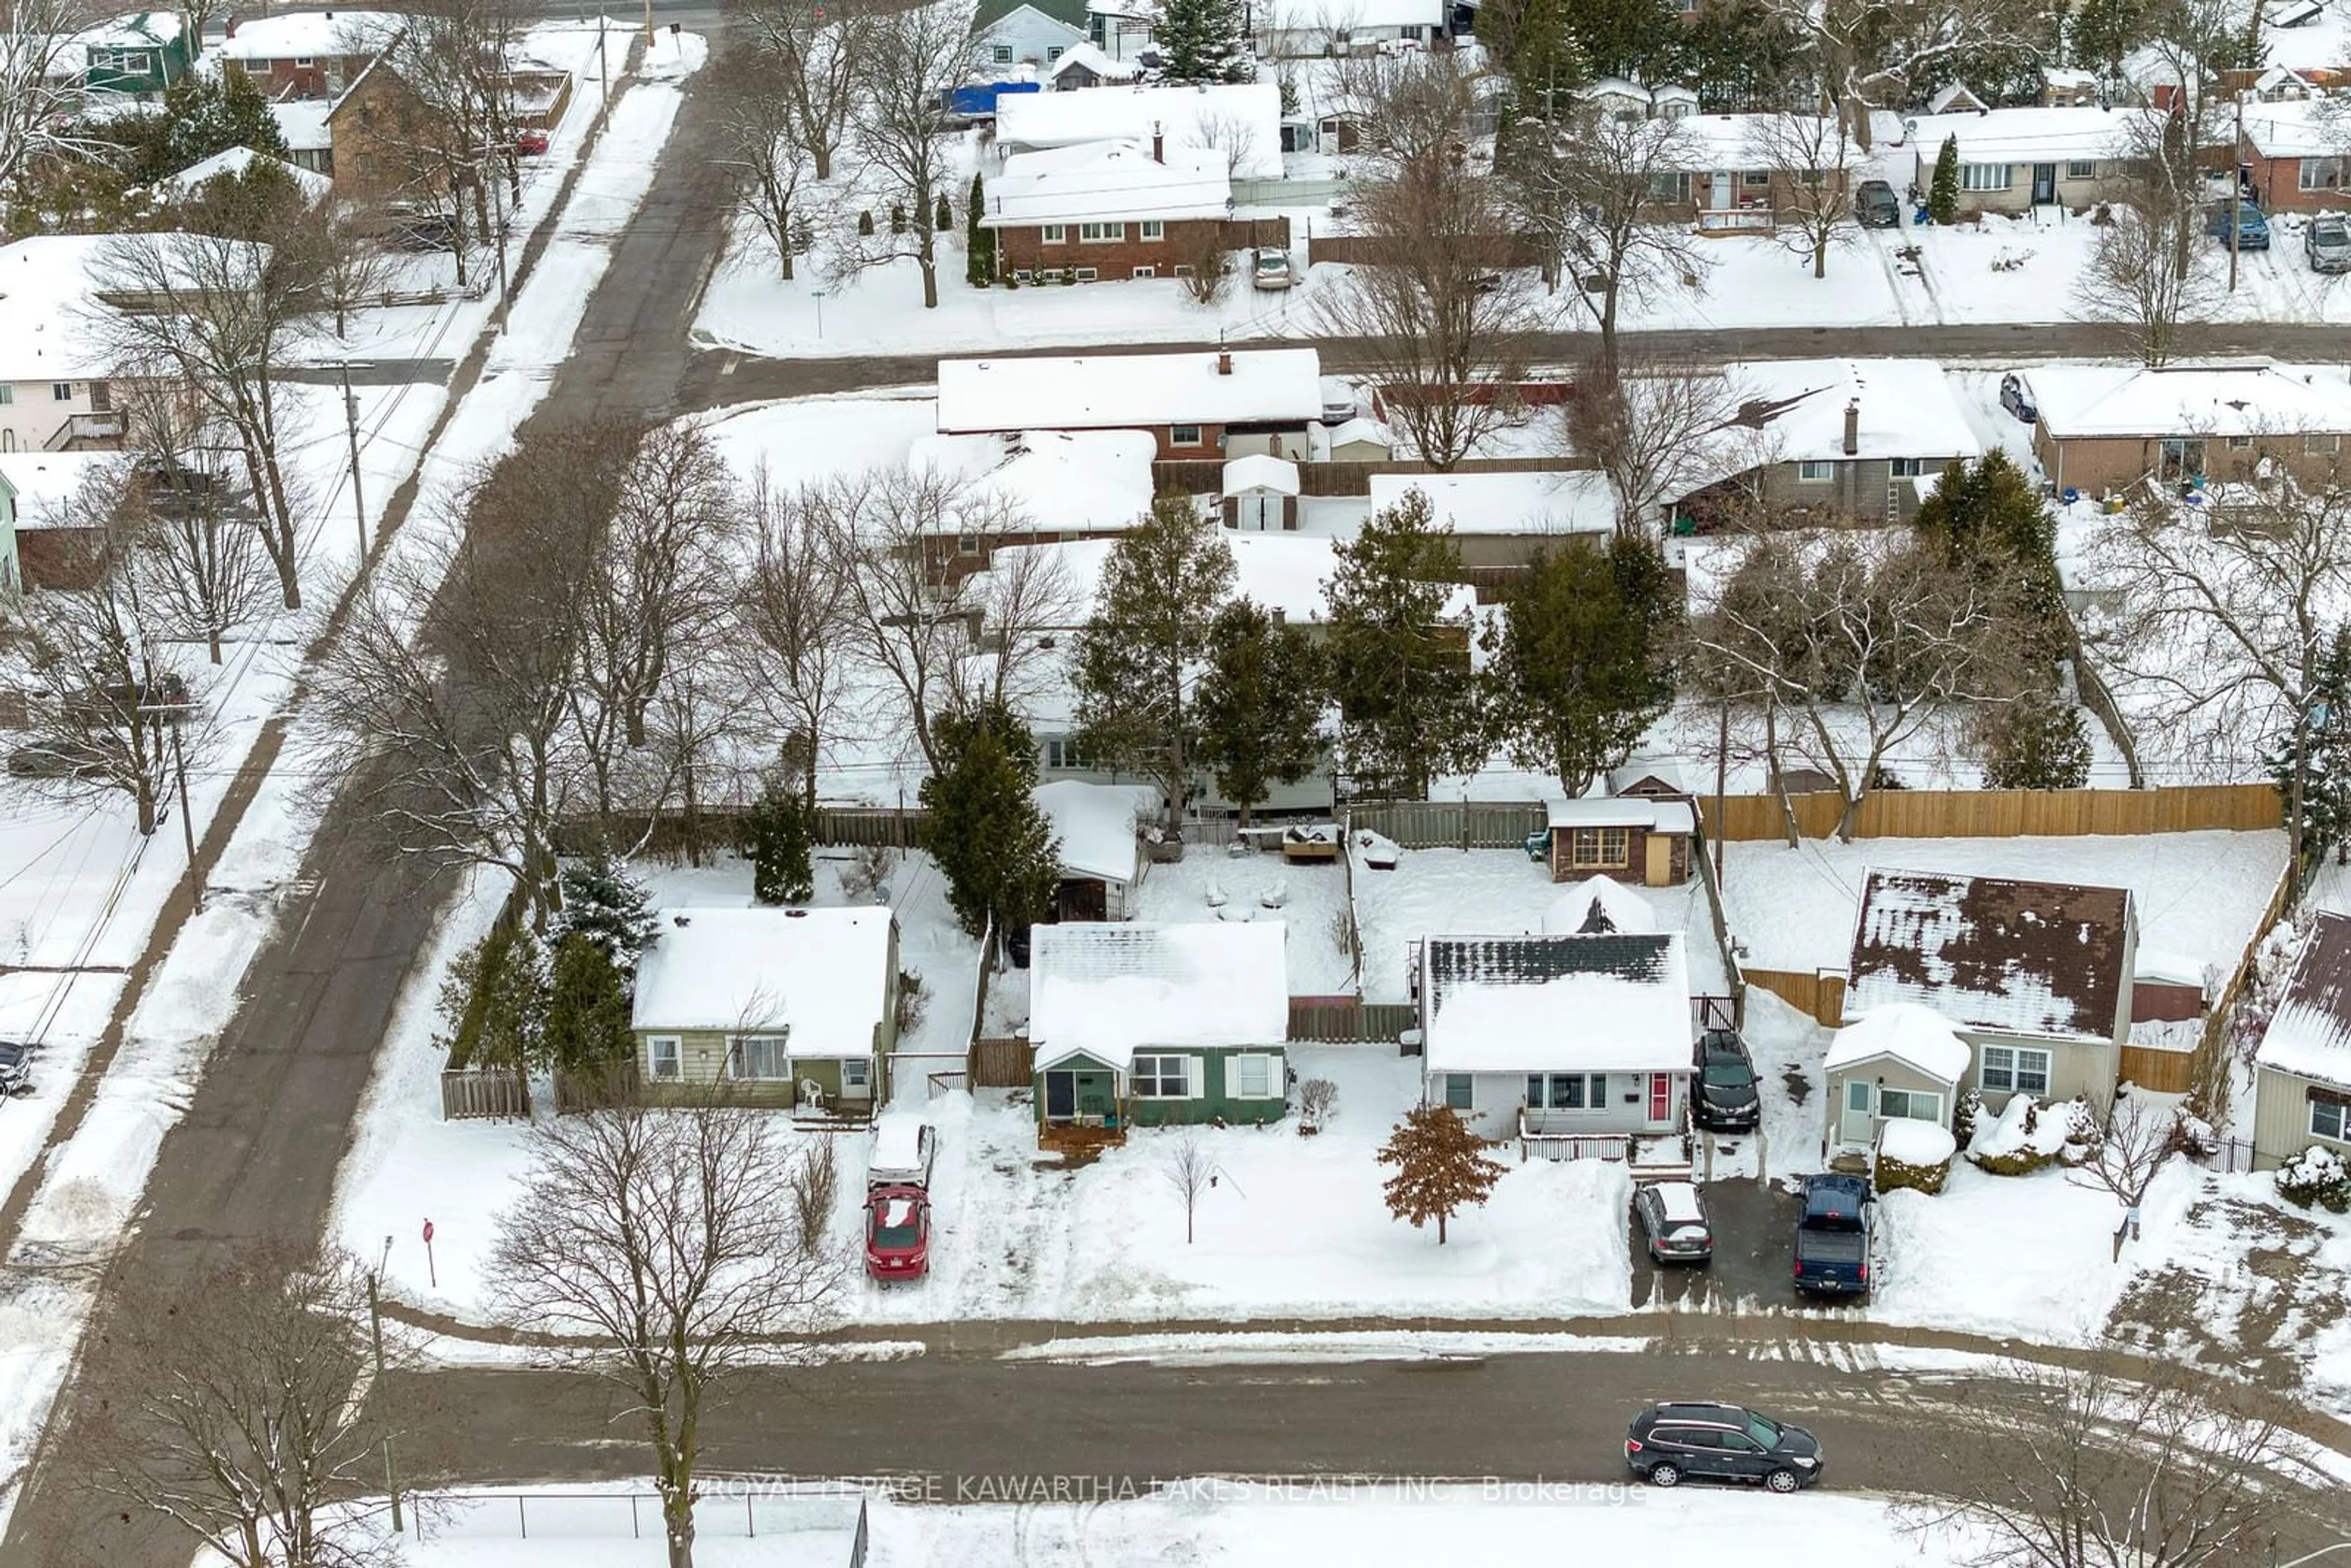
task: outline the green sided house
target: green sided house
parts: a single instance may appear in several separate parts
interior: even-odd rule
[[[1285,924],[1268,921],[1234,923],[1039,925],[1032,928],[1029,1036],[1034,1053],[1034,1097],[1042,1141],[1060,1130],[1096,1129],[1114,1134],[1133,1126],[1213,1123],[1256,1124],[1278,1120],[1286,1113],[1288,1006]]]
[[[201,46],[181,14],[168,11],[145,11],[122,15],[83,31],[57,51],[50,67],[52,75],[75,77],[85,89],[153,99],[190,75]]]
[[[899,982],[897,926],[889,908],[682,908],[664,911],[659,938],[640,960],[632,1014],[641,1082],[647,1100],[687,1102],[716,1098],[852,1119],[869,1117],[887,1099],[890,1054],[894,1044]]]

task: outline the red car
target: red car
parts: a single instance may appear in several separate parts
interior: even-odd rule
[[[549,150],[550,141],[547,132],[534,129],[527,129],[518,132],[517,140],[517,149],[519,154],[526,156],[536,156],[545,154]]]
[[[923,1279],[927,1273],[930,1215],[928,1197],[920,1187],[893,1183],[871,1189],[867,1198],[868,1214],[865,1244],[866,1270],[870,1277],[883,1283]]]

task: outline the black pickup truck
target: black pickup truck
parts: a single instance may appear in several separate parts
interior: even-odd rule
[[[1866,1180],[1856,1176],[1815,1176],[1805,1181],[1803,1211],[1793,1234],[1793,1283],[1798,1292],[1807,1294],[1865,1295],[1870,1290],[1870,1250],[1875,1207]]]

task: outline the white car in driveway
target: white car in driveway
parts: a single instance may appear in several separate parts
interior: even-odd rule
[[[1290,287],[1295,278],[1287,251],[1273,247],[1260,247],[1251,253],[1250,275],[1253,287],[1263,290],[1281,290]]]

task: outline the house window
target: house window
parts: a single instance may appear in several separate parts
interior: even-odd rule
[[[1578,867],[1624,866],[1628,863],[1629,831],[1623,828],[1588,828],[1572,830],[1570,837],[1570,857],[1572,865]]]
[[[2158,478],[2165,480],[2184,479],[2201,473],[2204,467],[2204,457],[2201,440],[2172,437],[2158,443]]]
[[[979,536],[975,533],[957,533],[956,543],[956,552],[958,557],[976,558],[981,553],[981,543]]]
[[[2313,1136],[2338,1142],[2346,1141],[2345,1121],[2346,1115],[2345,1106],[2341,1103],[2314,1101],[2310,1103],[2310,1132]]]
[[[1074,275],[1077,281],[1081,283],[1095,281],[1098,277],[1098,269],[1091,267],[1081,267],[1074,269]]]
[[[2299,160],[2297,176],[2298,188],[2304,191],[2332,190],[2341,187],[2343,160],[2336,158],[2305,158]]]
[[[2226,438],[2226,444],[2229,450],[2235,451],[2246,451],[2252,449],[2253,443],[2251,435],[2232,435]]]
[[[1986,1046],[1982,1051],[1980,1087],[1989,1092],[2014,1092],[2043,1096],[2049,1092],[2052,1055],[2048,1051]]]
[[[1799,481],[1805,483],[1827,483],[1835,477],[1835,464],[1829,461],[1801,461],[1797,465]]]
[[[1941,1099],[1939,1094],[1890,1088],[1879,1090],[1877,1113],[1883,1117],[1893,1119],[1913,1119],[1939,1124],[1941,1120]]]
[[[1606,1107],[1605,1075],[1563,1074],[1530,1074],[1527,1078],[1527,1103],[1530,1108],[1555,1110],[1601,1110]]]
[[[1895,477],[1916,477],[1924,476],[1928,471],[1925,460],[1915,458],[1894,458],[1889,461],[1889,474]]]
[[[2308,434],[2303,438],[2303,450],[2305,455],[2335,455],[2339,449],[2339,434]],[[0,402],[5,402],[5,396],[0,396]]]
[[[1081,224],[1079,238],[1083,243],[1115,242],[1123,240],[1125,228],[1123,222],[1090,222]]]
[[[681,1041],[678,1036],[648,1036],[646,1047],[650,1075],[656,1080],[679,1080],[682,1076]]]
[[[1057,245],[1065,243],[1065,226],[1057,223],[1041,225],[1040,234],[1040,243],[1048,245]]]
[[[841,1090],[844,1096],[854,1098],[870,1098],[870,1063],[862,1059],[842,1059],[841,1065]]]
[[[1165,236],[1165,225],[1163,220],[1142,220],[1140,226],[1140,238],[1146,242],[1154,242],[1163,240]]]
[[[1131,277],[1134,279],[1148,279],[1156,277],[1156,270],[1155,267],[1144,266],[1131,268]]]
[[[1173,446],[1198,446],[1203,444],[1202,430],[1198,424],[1177,424],[1170,427],[1169,444]]]
[[[727,1074],[730,1079],[747,1081],[783,1081],[792,1076],[786,1035],[746,1035],[728,1038]]]
[[[1194,276],[1196,270],[1194,267],[1185,264],[1177,264],[1172,269],[1174,277],[1181,278]]]
[[[1048,47],[1046,53],[1046,59],[1049,64],[1058,60],[1063,52],[1062,47],[1057,46]]]
[[[1767,170],[1748,170],[1741,174],[1741,184],[1749,189],[1768,188],[1771,180],[1771,172]]]
[[[1071,737],[1053,737],[1044,741],[1045,767],[1055,769],[1086,769],[1092,766],[1077,740]]]
[[[1232,1058],[1232,1077],[1228,1087],[1233,1097],[1249,1099],[1267,1099],[1272,1097],[1272,1055],[1262,1053],[1247,1053]]]
[[[1960,171],[1962,190],[1976,192],[2001,192],[2011,188],[2012,165],[1962,163]]]
[[[14,403],[14,386],[0,382],[0,406],[8,405]]]
[[[1444,1076],[1444,1104],[1457,1112],[1468,1112],[1473,1107],[1473,1076],[1466,1073],[1448,1073]]]
[[[1014,53],[1012,47],[1006,45],[992,46],[991,56],[993,63],[999,65],[1008,65],[1013,62]]]
[[[1144,1099],[1179,1099],[1186,1096],[1186,1058],[1176,1055],[1135,1056],[1130,1076],[1134,1095]]]
[[[74,395],[73,385],[69,382],[52,383],[52,395],[54,401],[71,401]]]
[[[1650,197],[1654,200],[1663,202],[1687,202],[1690,193],[1690,176],[1687,172],[1656,172],[1650,174],[1648,178]]]
[[[312,57],[298,57],[294,59],[294,64],[297,68],[311,68],[316,62]]]
[[[2085,181],[2095,178],[2096,166],[2094,161],[2068,161],[2064,177],[2070,181]]]
[[[1405,40],[1421,41],[1425,39],[1426,30],[1425,25],[1405,25],[1399,28],[1400,37]]]

